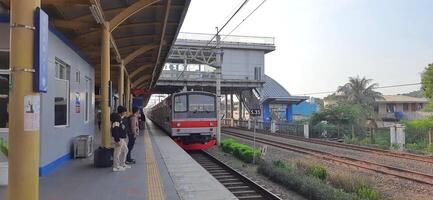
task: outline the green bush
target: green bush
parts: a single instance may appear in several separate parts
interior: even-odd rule
[[[320,180],[325,180],[327,176],[327,172],[325,168],[321,166],[314,166],[309,170],[308,174],[317,178],[322,179]]]
[[[427,146],[426,149],[426,150],[428,153],[432,153],[433,155],[433,144],[431,144]]]
[[[227,139],[220,143],[222,144],[221,145],[222,149],[224,152],[233,154],[236,157],[248,163],[252,163],[255,155],[256,159],[256,160],[260,158],[261,154],[261,153],[258,149],[253,150],[253,148],[247,145],[238,143],[235,140],[231,139]]]
[[[380,198],[380,196],[378,192],[369,186],[364,185],[364,186],[359,187],[356,191],[356,195],[361,199],[370,200],[379,200]]]
[[[308,199],[317,200],[344,200],[355,199],[353,195],[345,192],[339,189],[336,189],[329,185],[325,182],[315,177],[306,175],[301,173],[295,170],[291,172],[282,168],[277,167],[269,162],[262,162],[258,168],[258,172],[262,174],[267,177],[273,181],[282,185],[288,189],[295,191],[302,195]]]

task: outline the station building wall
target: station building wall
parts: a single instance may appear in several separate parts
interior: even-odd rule
[[[258,71],[260,75],[260,79],[264,81],[264,51],[254,50],[249,50],[241,49],[243,50],[229,49],[224,49],[224,57],[221,71],[223,79],[242,79],[255,80],[255,68],[259,68]]]
[[[70,155],[73,138],[79,135],[93,135],[95,131],[95,108],[94,79],[95,75],[94,69],[67,40],[66,38],[54,29],[50,29],[48,49],[48,92],[41,95],[40,136],[40,175],[42,176],[53,170],[66,161],[70,159]],[[0,33],[5,37],[0,37],[0,48],[7,46],[9,49],[9,39],[3,40],[9,36],[9,24],[3,24],[0,24]]]

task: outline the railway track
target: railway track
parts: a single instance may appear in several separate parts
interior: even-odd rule
[[[214,157],[203,151],[193,151],[189,153],[194,160],[195,160],[202,166],[240,200],[277,200],[281,200],[281,199],[264,188],[254,182],[237,171],[228,166]]]
[[[393,152],[386,150],[376,148],[359,146],[350,144],[347,144],[330,141],[325,141],[317,139],[313,139],[309,138],[309,139],[297,136],[284,135],[280,134],[276,134],[275,136],[295,140],[311,143],[329,146],[333,147],[337,147],[354,150],[368,153],[387,156],[406,159],[411,160],[424,162],[431,163],[433,164],[433,157],[413,154],[401,152]],[[236,133],[238,132],[228,131],[230,130],[228,130],[224,130],[225,132]],[[262,134],[264,133],[260,133],[258,134]]]
[[[303,147],[296,145],[290,144],[285,142],[277,141],[256,136],[256,142],[283,149],[303,154],[309,155],[315,157],[335,163],[367,170],[374,171],[380,173],[397,177],[430,185],[433,185],[433,177],[432,175],[410,170],[395,167],[376,163],[365,160],[357,159],[345,156],[342,156],[318,150],[311,148]],[[239,133],[233,132],[222,131],[222,133],[232,136],[251,141],[253,140],[251,135],[247,135]]]

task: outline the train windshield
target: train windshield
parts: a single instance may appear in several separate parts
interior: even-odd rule
[[[215,110],[215,99],[213,96],[203,95],[196,95],[193,94],[189,95],[189,111],[192,112],[196,113],[197,112],[214,112]]]
[[[177,112],[186,112],[187,110],[187,96],[185,95],[177,95],[176,97],[175,95],[174,102],[174,111]]]

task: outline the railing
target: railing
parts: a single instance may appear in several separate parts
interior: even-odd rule
[[[304,125],[297,124],[281,123],[274,123],[275,127],[275,133],[292,135],[299,136],[304,136]],[[223,122],[223,127],[231,127],[244,129],[248,130],[252,130],[254,122],[253,121],[241,120],[233,120],[233,124],[230,123],[232,123],[232,119],[224,119]],[[257,120],[256,123],[256,129],[258,132],[265,133],[272,133],[272,129],[271,127],[273,126],[271,122],[266,122],[261,120]]]
[[[274,45],[275,43],[275,38],[273,37],[269,37],[249,36],[229,35],[230,36],[225,35],[221,35],[220,34],[222,43],[236,43],[251,44],[270,45]],[[198,41],[205,41],[206,43],[211,40],[214,36],[214,34],[196,33],[180,32],[178,35],[177,40]],[[214,38],[211,44],[215,45],[216,39]]]
[[[160,76],[161,81],[162,80],[195,80],[193,81],[200,80],[205,80],[207,81],[212,80],[216,80],[216,73],[212,72],[194,71],[181,71],[167,70],[163,70]],[[226,80],[245,80],[261,82],[261,80],[253,80],[252,77],[237,75],[225,75],[225,74],[220,76],[223,81]]]

